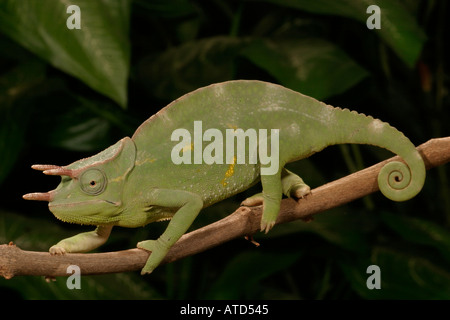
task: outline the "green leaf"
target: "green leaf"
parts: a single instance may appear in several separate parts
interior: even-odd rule
[[[74,151],[89,152],[98,151],[110,145],[112,142],[109,135],[111,130],[111,125],[107,120],[99,116],[84,105],[69,100],[65,100],[66,109],[61,109],[57,107],[50,108],[46,105],[45,114],[52,115],[48,117],[42,116],[37,119],[34,124],[34,130],[39,130],[33,137],[40,145],[50,147]],[[53,98],[53,103],[59,101]]]
[[[42,105],[34,114],[34,119],[30,125],[30,132],[34,132],[28,142],[34,146],[57,148],[74,151],[87,152],[97,152],[109,146],[124,136],[132,135],[135,130],[140,123],[138,122],[123,110],[118,108],[115,104],[103,99],[86,99],[81,96],[76,96],[69,92],[63,90],[44,97],[38,102]],[[64,104],[64,108],[60,107]]]
[[[233,77],[234,69],[234,59],[238,54],[240,50],[249,41],[232,37],[218,36],[216,37],[203,39],[188,42],[177,47],[172,48],[162,53],[156,57],[152,56],[146,57],[139,65],[139,73],[140,82],[145,86],[158,98],[173,100],[188,92],[198,89],[200,87],[214,83],[229,80]]]
[[[72,14],[67,12],[67,1],[61,0],[24,0],[20,1],[10,0],[0,1],[0,31],[7,35],[23,46],[54,66],[79,79],[95,90],[113,99],[124,108],[127,102],[127,81],[129,70],[129,57],[130,46],[128,40],[129,10],[129,0],[101,0],[97,1],[83,0],[74,0],[69,4],[79,6],[80,12],[81,29],[68,29],[66,22]]]
[[[343,92],[357,83],[369,74],[340,49],[327,41],[318,39],[276,40],[257,40],[219,36],[189,42],[177,47],[168,50],[155,57],[151,56],[142,61],[139,68],[141,82],[156,96],[163,99],[175,99],[183,94],[212,83],[229,80],[233,78],[235,70],[235,59],[240,55],[244,56],[256,65],[265,70],[277,79],[281,84],[292,89],[314,97],[318,99],[323,99]]]
[[[65,238],[74,235],[62,228],[54,220],[49,212],[49,220],[21,216],[20,214],[0,210],[0,244],[12,242],[24,250],[48,251],[49,247],[61,240],[64,236]]]
[[[350,261],[341,261],[340,264],[343,271],[353,288],[362,297],[368,299],[450,299],[450,273],[443,267],[434,264],[429,260],[420,256],[382,247],[375,247],[371,260],[357,259]],[[366,284],[367,280],[374,273],[367,273],[367,268],[371,265],[377,265],[380,269],[381,289],[369,289]]]
[[[365,23],[372,13],[366,13],[367,9],[370,5],[377,5],[381,11],[381,29],[366,30],[369,32],[376,32],[410,68],[414,66],[421,52],[426,39],[426,35],[417,23],[415,19],[402,4],[400,1],[384,0],[373,0],[369,1],[353,0],[317,0],[313,1],[307,0],[263,0],[263,1],[298,9],[314,13],[346,17]]]
[[[343,51],[329,42],[319,39],[271,40],[267,39],[254,42],[243,50],[242,54],[246,57],[253,63],[265,70],[273,76],[283,85],[291,89],[316,98],[322,100],[334,95],[341,93],[352,87],[369,74],[357,64]]]
[[[45,65],[39,61],[31,59],[30,61],[19,65],[0,77],[0,176],[0,184],[5,179],[16,162],[25,140],[25,136],[27,125],[29,121],[33,105],[29,99],[33,97],[31,93],[43,79],[45,72]]]
[[[288,253],[264,253],[253,251],[240,254],[229,262],[219,277],[211,287],[210,291],[206,298],[211,299],[236,299],[245,298],[246,293],[256,288],[259,282],[272,274],[287,268],[295,262],[300,256],[302,252]]]
[[[307,223],[300,220],[277,226],[269,234],[261,236],[271,238],[304,232],[316,234],[335,246],[351,251],[360,253],[364,253],[369,250],[369,246],[367,238],[368,231],[372,228],[374,223],[369,215],[362,212],[354,212],[350,214],[339,208],[336,208],[329,211],[325,214],[316,215],[313,220]]]
[[[107,134],[110,128],[109,123],[103,119],[95,117],[86,118],[82,118],[84,111],[79,109],[65,115],[68,117],[62,119],[54,128],[55,130],[50,138],[47,142],[49,146],[60,147],[67,150],[80,151],[96,151],[107,145]],[[78,116],[80,116],[79,121],[75,122]]]
[[[381,216],[383,221],[406,240],[411,243],[415,243],[434,247],[439,250],[443,257],[450,261],[450,232],[447,228],[440,226],[433,222],[417,218],[401,216],[397,214],[393,214],[386,212],[382,212]]]
[[[198,9],[191,1],[187,0],[154,0],[150,1],[144,0],[134,0],[134,3],[140,8],[148,11],[149,15],[167,18],[176,18],[185,17],[197,13]]]
[[[42,300],[46,299],[57,300],[114,300],[118,299],[123,300],[139,300],[162,299],[163,297],[151,285],[147,285],[139,275],[133,274],[119,273],[121,274],[102,275],[96,276],[83,276],[81,273],[80,283],[81,287],[79,290],[75,289],[69,289],[67,286],[67,277],[59,277],[53,282],[47,283],[43,277],[29,276],[14,277],[14,278],[7,280],[0,278],[0,291],[3,288],[8,288],[18,293],[22,299],[31,300]]]

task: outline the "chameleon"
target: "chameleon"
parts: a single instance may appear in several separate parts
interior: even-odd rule
[[[24,194],[23,199],[48,201],[49,209],[56,218],[66,222],[96,226],[94,231],[84,232],[60,241],[49,249],[50,254],[57,255],[74,252],[89,252],[106,242],[114,226],[135,228],[157,221],[170,220],[164,232],[155,240],[145,240],[137,243],[137,247],[151,252],[140,274],[149,274],[160,264],[169,250],[188,229],[202,209],[244,191],[257,183],[261,184],[263,191],[242,201],[243,206],[264,205],[259,229],[267,233],[275,225],[283,195],[299,200],[310,193],[310,187],[297,175],[283,167],[288,163],[306,158],[330,145],[341,144],[367,144],[384,148],[400,156],[403,161],[391,161],[383,166],[378,175],[379,190],[392,201],[406,201],[418,194],[424,185],[426,173],[424,161],[410,140],[402,133],[387,123],[369,116],[346,109],[336,108],[280,85],[256,80],[233,80],[207,86],[188,93],[167,105],[140,125],[131,137],[126,137],[99,153],[64,166],[50,165],[33,165],[32,169],[41,170],[44,174],[61,176],[61,182],[54,191]],[[257,141],[257,149],[266,148],[277,151],[276,168],[268,174],[262,172],[271,165],[258,154],[255,161],[237,161],[236,153],[225,161],[188,161],[191,154],[205,155],[209,146],[210,156],[223,154],[226,143],[222,140],[215,141],[228,130],[234,131],[247,130],[270,130],[278,134]],[[204,131],[201,142],[212,141],[203,150],[198,137],[182,139],[174,133],[181,129],[193,134],[196,125],[201,124]],[[244,144],[245,151],[251,153],[250,135],[243,135],[249,142]],[[185,156],[185,162],[174,161],[174,156]],[[207,131],[216,135],[206,136]]]

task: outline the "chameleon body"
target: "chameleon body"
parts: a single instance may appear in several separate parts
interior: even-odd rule
[[[284,164],[307,157],[331,145],[348,143],[369,144],[385,148],[400,156],[405,162],[390,162],[381,169],[378,178],[379,188],[385,196],[396,201],[409,200],[421,190],[425,179],[425,168],[423,160],[409,139],[396,129],[385,122],[345,109],[335,108],[314,99],[278,85],[258,81],[238,80],[211,85],[187,94],[173,102],[151,117],[140,126],[131,138],[126,137],[107,149],[92,157],[80,160],[66,166],[34,165],[33,168],[50,175],[59,175],[63,178],[56,189],[46,193],[32,193],[24,195],[24,199],[49,201],[49,209],[57,218],[67,222],[98,226],[94,231],[83,233],[61,241],[49,249],[51,254],[63,254],[67,252],[87,252],[106,242],[113,226],[138,227],[156,221],[171,219],[166,229],[158,239],[139,242],[138,247],[152,252],[141,274],[152,272],[160,263],[170,248],[189,228],[201,209],[245,190],[261,180],[263,192],[245,200],[242,205],[250,206],[264,204],[260,230],[267,232],[274,226],[279,211],[282,194],[299,199],[309,193],[310,189],[300,177],[285,169]],[[182,128],[193,134],[195,121],[201,123],[203,131],[214,129],[225,136],[226,129],[263,129],[269,130],[276,129],[279,134],[277,141],[266,141],[270,145],[278,143],[279,159],[276,173],[261,175],[261,170],[268,166],[257,159],[256,163],[237,163],[236,156],[221,163],[210,164],[203,162],[174,164],[172,153],[195,152],[199,145],[188,140],[174,139],[173,131]],[[207,149],[208,143],[204,135],[202,148]],[[246,152],[251,152],[249,145]]]

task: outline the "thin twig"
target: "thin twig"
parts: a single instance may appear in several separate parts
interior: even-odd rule
[[[20,275],[39,275],[51,277],[62,276],[67,276],[66,270],[69,265],[79,265],[82,275],[88,275],[133,271],[141,269],[149,256],[148,252],[138,249],[133,249],[114,252],[81,254],[68,254],[61,256],[52,256],[46,252],[24,251],[12,244],[0,245],[0,275],[8,279]],[[365,169],[312,190],[311,194],[297,202],[291,199],[283,199],[277,224],[284,223],[300,219],[308,219],[313,215],[331,208],[336,207],[367,195],[378,190],[377,175],[380,169],[386,162],[399,159],[395,157]],[[233,239],[258,233],[262,211],[260,207],[249,208],[240,206],[234,213],[219,221],[184,235],[170,250],[163,263],[168,263],[206,250]],[[432,139],[418,147],[428,169],[450,162],[450,137],[436,139]]]

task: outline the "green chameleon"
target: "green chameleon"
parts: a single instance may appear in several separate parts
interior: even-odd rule
[[[24,199],[49,201],[49,209],[58,219],[68,222],[96,226],[95,231],[87,232],[62,240],[48,250],[53,254],[63,254],[67,252],[86,252],[94,249],[106,242],[113,226],[138,227],[152,222],[171,219],[166,229],[158,239],[139,242],[136,247],[152,252],[141,273],[150,273],[158,266],[174,243],[186,232],[202,209],[245,190],[260,181],[263,192],[242,201],[245,206],[264,205],[260,231],[268,232],[274,225],[279,212],[282,195],[299,199],[308,194],[310,189],[301,178],[284,168],[287,163],[305,158],[331,145],[348,143],[369,144],[385,148],[400,156],[405,162],[389,162],[380,171],[378,178],[379,188],[386,197],[395,201],[404,201],[413,197],[422,189],[426,173],[423,159],[408,138],[387,123],[346,109],[335,108],[314,99],[278,85],[257,81],[238,80],[210,85],[187,94],[168,105],[143,123],[131,138],[126,137],[98,154],[66,166],[34,165],[33,169],[42,170],[44,174],[61,176],[62,180],[57,189],[44,193],[32,193],[24,195]]]

